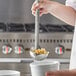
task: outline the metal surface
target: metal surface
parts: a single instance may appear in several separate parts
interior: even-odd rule
[[[8,58],[12,57],[13,58],[29,58],[30,57],[29,52],[30,48],[33,46],[34,46],[35,39],[34,38],[34,33],[15,33],[9,32],[7,33],[0,33],[0,51],[1,49],[0,54],[0,58],[6,58],[4,57]],[[54,58],[70,58],[70,54],[72,45],[72,41],[73,33],[40,33],[39,38],[39,43],[40,47],[47,49],[46,50],[50,52],[49,55],[49,57]],[[9,54],[4,55],[2,52],[2,46],[6,44],[8,44],[13,47],[11,48],[13,49],[11,53]],[[65,50],[64,54],[62,55],[57,55],[55,52],[55,47],[59,45],[59,44],[64,46]],[[24,49],[22,54],[18,54],[20,55],[14,53],[14,49],[16,45],[22,45]]]
[[[31,7],[33,3],[35,0],[0,0],[0,22],[12,22],[16,23],[14,22],[19,23],[34,23],[35,22],[34,17],[31,13]],[[47,24],[45,23],[59,24],[66,24],[62,22],[51,15],[47,14],[48,15],[42,16],[42,17],[40,21],[41,21],[41,23]],[[66,0],[54,0],[62,3],[65,3]]]
[[[30,74],[30,70],[29,63],[0,63],[0,70],[16,70],[21,72],[21,75],[19,76],[27,76],[27,74]]]
[[[29,51],[32,46],[36,46],[34,45],[37,44],[36,47],[38,47],[38,45],[43,48],[47,48],[45,49],[50,52],[49,57],[50,58],[69,58],[70,56],[70,51],[66,51],[69,50],[71,50],[72,40],[73,35],[72,30],[70,34],[69,31],[63,27],[64,28],[62,31],[62,27],[58,27],[58,25],[56,28],[57,30],[54,29],[52,24],[52,27],[41,25],[40,25],[41,27],[38,26],[39,29],[40,27],[40,30],[36,29],[37,33],[36,31],[37,34],[40,32],[40,35],[37,35],[36,38],[35,37],[34,31],[35,33],[34,27],[35,29],[34,24],[32,27],[32,24],[27,24],[27,27],[26,24],[19,24],[22,23],[34,23],[34,17],[31,13],[31,9],[30,11],[33,2],[35,1],[33,0],[0,0],[0,22],[5,22],[5,23],[0,23],[0,58],[11,58],[12,61],[12,58],[31,58],[29,54]],[[27,63],[26,64],[24,60],[23,59],[20,64],[20,61],[16,60],[18,63],[12,62],[13,63],[9,63],[7,59],[3,61],[7,61],[8,63],[3,62],[2,64],[0,61],[0,70],[17,70],[21,72],[21,76],[31,76],[30,73],[29,62]],[[45,24],[49,23],[56,24],[66,24],[62,22],[60,22],[60,21],[56,19],[52,16],[48,14],[48,15],[43,16],[41,19],[41,23]],[[65,51],[63,55],[57,55],[55,52],[55,47],[59,45],[59,44],[63,45],[65,47]],[[12,49],[12,51],[11,52],[7,54],[8,53],[4,54],[2,51],[2,47],[5,45],[10,45]],[[15,47],[17,46],[21,46],[23,50],[22,49],[23,53],[16,54],[15,51]],[[38,18],[39,20],[38,16],[36,20],[36,25],[39,25],[39,21]],[[66,2],[63,0],[61,1],[59,2]],[[35,44],[35,40],[37,39],[37,41]],[[58,32],[58,33],[55,32],[59,31]],[[7,23],[9,24],[5,24],[6,23]],[[15,23],[20,23],[18,24]],[[12,23],[10,24],[8,23]],[[67,34],[66,32],[67,30]],[[4,50],[5,52],[5,49]]]
[[[35,28],[35,24],[24,24],[12,23],[6,24],[2,23],[4,24],[0,24],[0,32],[1,30],[0,35],[0,67],[1,67],[0,69],[6,70],[10,69],[8,70],[17,70],[21,72],[21,76],[31,76],[30,73],[29,63],[30,63],[29,59],[28,60],[26,59],[25,61],[25,57],[26,58],[31,58],[29,52],[31,47],[35,46],[35,32],[34,34],[35,30],[34,32]],[[56,58],[57,61],[57,57],[58,58],[62,60],[63,58],[66,59],[68,58],[69,60],[70,56],[72,43],[73,32],[73,28],[69,26],[66,27],[62,25],[63,26],[53,25],[45,25],[45,26],[40,24],[39,33],[39,46],[46,49],[46,50],[50,52],[48,58]],[[65,49],[63,54],[59,55],[55,53],[55,48],[60,45],[61,45],[65,48],[63,49]],[[69,62],[68,64],[65,60],[65,62],[62,62],[61,65],[64,65],[62,66],[61,67],[62,70],[66,65],[65,70],[67,66],[68,68]],[[12,50],[10,53],[7,53],[7,48],[9,47],[9,45]],[[4,52],[6,52],[6,54],[2,52],[2,49],[3,49]],[[5,46],[6,44],[6,47],[3,46]],[[14,58],[16,59],[11,59]],[[3,48],[1,47],[5,47]],[[4,59],[1,59],[2,58]]]
[[[30,66],[28,65],[34,60],[27,58],[0,58],[0,70],[16,70],[21,72],[21,76],[29,76],[30,75],[31,76]],[[69,67],[69,59],[48,59],[48,61],[59,61],[61,65],[60,66],[60,70],[63,69],[68,69]],[[17,63],[17,61],[18,61],[18,62]]]

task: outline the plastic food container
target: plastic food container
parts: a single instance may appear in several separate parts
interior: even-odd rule
[[[59,62],[57,61],[53,61],[45,60],[43,61],[36,61],[31,63],[30,65],[31,71],[31,75],[34,76],[45,76],[45,73],[48,71],[54,71],[59,70]]]
[[[0,76],[20,76],[20,72],[19,71],[9,70],[0,70]]]

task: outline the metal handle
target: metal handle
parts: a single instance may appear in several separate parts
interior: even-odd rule
[[[39,15],[39,9],[36,10],[35,23],[35,48],[36,50],[39,46],[39,20],[40,22]],[[39,1],[40,0],[36,0],[38,4]]]

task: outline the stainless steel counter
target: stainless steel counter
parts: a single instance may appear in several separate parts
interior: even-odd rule
[[[29,63],[33,62],[33,59],[31,58],[0,58],[0,62],[7,62],[12,63],[10,62],[21,63]],[[61,63],[65,64],[69,64],[70,60],[71,59],[54,59],[48,58],[47,60],[55,61],[59,61]]]
[[[11,69],[12,70],[16,70],[21,72],[21,76],[31,76],[31,73],[29,64],[34,61],[33,60],[32,58],[0,58],[0,70],[7,70]],[[52,59],[50,58],[46,60],[50,61],[48,60],[53,61],[59,61],[60,63],[60,70],[70,69],[69,68],[69,59]]]

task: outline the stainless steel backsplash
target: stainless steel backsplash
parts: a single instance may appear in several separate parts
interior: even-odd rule
[[[34,17],[31,12],[31,7],[34,1],[35,0],[0,0],[0,22],[11,22],[24,23],[34,23]],[[50,23],[53,24],[65,24],[65,23],[55,18],[54,16],[47,14],[48,15],[43,15],[41,18],[40,22],[44,24]],[[57,1],[64,4],[65,2],[65,0],[55,0]]]

